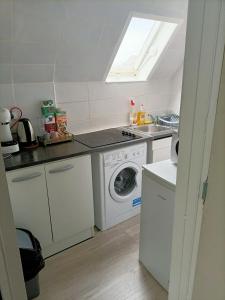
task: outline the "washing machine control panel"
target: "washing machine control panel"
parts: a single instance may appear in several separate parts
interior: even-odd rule
[[[145,155],[145,148],[144,146],[140,146],[138,147],[130,147],[130,149],[118,150],[107,153],[104,154],[104,162],[105,166],[117,163],[117,162],[133,160],[141,156]]]

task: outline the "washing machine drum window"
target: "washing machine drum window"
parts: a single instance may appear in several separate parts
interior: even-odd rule
[[[139,179],[141,172],[140,168],[137,165],[130,162],[119,167],[113,174],[110,181],[109,188],[110,194],[113,199],[120,202],[126,201],[131,197],[132,199],[133,193],[136,191],[137,185],[138,187],[137,183],[140,178]]]
[[[136,171],[132,168],[128,167],[119,172],[119,173],[116,177],[114,183],[115,192],[119,195],[121,196],[125,196],[131,193],[135,187],[136,185]]]

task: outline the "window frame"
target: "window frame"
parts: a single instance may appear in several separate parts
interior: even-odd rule
[[[151,14],[146,14],[134,12],[131,12],[128,17],[126,21],[125,25],[118,40],[114,49],[109,63],[103,79],[106,84],[111,84],[141,82],[146,82],[150,79],[156,68],[164,56],[167,49],[174,39],[182,24],[184,20],[182,19],[175,18],[171,17],[160,16]],[[157,21],[173,23],[176,23],[177,25],[166,45],[162,51],[156,62],[149,73],[146,79],[146,80],[141,79],[133,78],[133,80],[129,77],[126,78],[125,76],[120,80],[121,79],[109,81],[108,82],[107,78],[110,72],[112,65],[121,45],[130,23],[132,18],[138,18],[149,19]]]

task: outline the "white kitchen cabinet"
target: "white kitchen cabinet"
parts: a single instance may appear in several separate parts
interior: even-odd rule
[[[148,163],[152,163],[161,161],[165,160],[170,159],[171,151],[171,145],[172,137],[166,137],[168,138],[164,138],[156,140],[151,141],[148,145]]]
[[[46,164],[45,166],[49,201],[52,226],[53,236],[54,242],[59,242],[68,238],[70,238],[88,229],[93,228],[94,224],[93,197],[91,167],[91,158],[89,154],[81,157],[72,158]]]
[[[140,246],[139,256],[140,260],[147,269],[165,289],[168,289],[169,283],[172,241],[174,208],[176,178],[176,167],[170,160],[160,162],[144,166],[142,185],[142,201],[143,201],[141,209]]]
[[[38,238],[40,242],[43,249],[52,243],[52,236],[49,209],[44,166],[33,166],[35,167],[30,167],[7,172],[7,178],[9,189],[10,198],[16,227],[24,228],[29,230]]]

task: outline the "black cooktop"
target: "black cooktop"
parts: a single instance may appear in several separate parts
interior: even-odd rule
[[[75,140],[89,147],[90,148],[95,148],[114,144],[121,143],[134,140],[140,139],[141,137],[135,134],[124,131],[123,130],[118,128],[113,128],[115,129],[108,129],[90,133],[74,136],[74,140]]]

